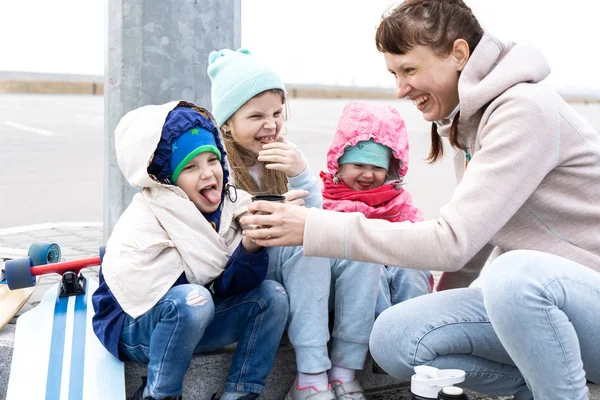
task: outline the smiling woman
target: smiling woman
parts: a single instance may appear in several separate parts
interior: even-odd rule
[[[549,86],[538,84],[550,74],[550,67],[540,51],[532,46],[503,41],[484,31],[468,6],[461,0],[407,0],[383,17],[376,34],[377,48],[383,52],[388,70],[395,75],[398,96],[410,98],[426,120],[432,122],[430,161],[434,161],[443,153],[442,137],[448,138],[454,153],[454,167],[458,185],[450,202],[442,208],[439,219],[408,224],[366,219],[360,214],[348,214],[257,202],[249,206],[250,212],[261,211],[273,214],[244,217],[242,223],[270,226],[268,241],[263,228],[245,233],[261,245],[304,245],[306,255],[334,257],[421,269],[444,270],[435,294],[415,298],[386,310],[376,321],[370,341],[371,354],[381,367],[396,378],[409,379],[416,365],[425,364],[443,368],[459,368],[467,371],[465,387],[493,395],[513,395],[518,399],[587,399],[586,379],[600,383],[600,356],[592,339],[600,329],[600,321],[591,315],[600,314],[600,210],[597,199],[600,194],[600,135]],[[465,288],[481,273],[477,288]]]
[[[462,71],[467,61],[469,53],[469,46],[463,39],[451,44],[451,53],[447,55],[440,55],[428,47],[417,45],[410,52],[403,54],[384,52],[385,61],[388,69],[396,81],[397,93],[397,98],[409,98],[423,115],[424,119],[431,122],[444,119],[459,104],[458,92],[450,88],[456,87],[459,76],[458,72]]]

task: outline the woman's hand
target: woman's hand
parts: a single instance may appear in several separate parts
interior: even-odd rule
[[[250,204],[249,209],[250,213],[262,212],[267,213],[262,215],[245,215],[240,220],[243,225],[251,225],[260,226],[260,228],[244,231],[244,235],[249,238],[254,240],[257,245],[266,247],[277,246],[289,246],[302,245],[306,220],[309,212],[308,208],[287,204],[276,203],[265,201],[258,201]]]
[[[283,142],[272,142],[264,145],[258,155],[258,161],[265,163],[266,169],[278,170],[284,172],[287,177],[295,177],[301,174],[306,169],[306,163],[294,144]]]
[[[291,190],[285,193],[284,195],[286,198],[285,203],[288,204],[296,205],[301,206],[305,206],[305,202],[303,198],[309,195],[309,192],[305,190],[298,189],[296,190]]]

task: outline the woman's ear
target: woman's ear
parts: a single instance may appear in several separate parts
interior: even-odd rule
[[[456,39],[453,45],[452,55],[454,59],[457,71],[461,72],[464,68],[470,56],[469,46],[467,42],[463,39]]]

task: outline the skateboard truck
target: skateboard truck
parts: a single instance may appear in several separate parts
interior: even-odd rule
[[[82,269],[95,266],[100,266],[104,255],[104,245],[99,250],[99,256],[77,260],[58,262],[53,264],[41,265],[35,265],[31,257],[6,261],[5,266],[6,278],[9,289],[12,290],[35,286],[35,277],[52,273],[56,273],[62,275],[59,292],[59,297],[65,297],[79,295],[85,293],[87,280],[80,272]]]
[[[68,271],[63,273],[59,293],[59,297],[67,297],[81,294],[85,293],[86,282],[86,278],[82,274],[78,274],[72,271]]]

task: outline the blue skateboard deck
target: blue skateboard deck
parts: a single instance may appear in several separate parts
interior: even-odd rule
[[[35,400],[41,399],[50,400],[80,400],[125,399],[125,386],[124,365],[104,348],[95,335],[92,328],[92,317],[94,313],[91,298],[98,285],[97,280],[87,279],[85,294],[60,298],[58,295],[60,283],[49,289],[38,306],[20,316],[17,320],[13,356],[6,400],[18,400],[22,399]]]

